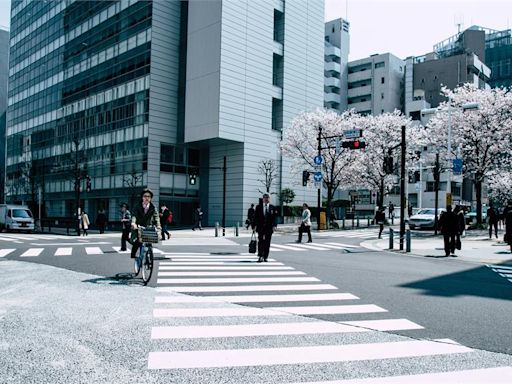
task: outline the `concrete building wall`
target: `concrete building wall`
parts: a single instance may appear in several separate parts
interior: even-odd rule
[[[5,149],[6,141],[5,143],[6,123],[7,101],[8,77],[8,70],[9,66],[8,62],[9,58],[9,31],[5,29],[0,29],[0,202],[4,202],[5,169]]]

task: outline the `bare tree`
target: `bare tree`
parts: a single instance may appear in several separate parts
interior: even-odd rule
[[[142,181],[143,183],[143,173],[139,172],[134,169],[127,175],[123,175],[122,182],[125,187],[129,189],[130,193],[129,198],[129,204],[132,208],[136,200],[139,187],[143,186]]]
[[[258,170],[259,174],[263,175],[263,179],[257,179],[264,185],[266,193],[269,193],[273,183],[277,178],[278,172],[278,168],[274,160],[269,159],[267,160],[262,160],[258,165]]]

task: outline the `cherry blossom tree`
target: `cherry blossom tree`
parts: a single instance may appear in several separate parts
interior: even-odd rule
[[[323,184],[327,192],[327,212],[330,212],[334,195],[337,189],[341,186],[345,189],[352,187],[355,181],[352,172],[362,172],[353,164],[359,150],[351,150],[345,147],[336,152],[335,137],[342,137],[343,131],[356,128],[363,128],[365,118],[352,110],[339,114],[331,110],[319,109],[312,112],[305,112],[301,113],[293,119],[289,126],[284,129],[281,145],[281,152],[292,160],[291,173],[297,181],[303,170],[307,170],[311,172],[315,169],[314,157],[318,155],[318,137],[321,130],[320,138],[321,154],[324,160],[321,167],[323,176]]]
[[[512,126],[512,93],[509,89],[498,88],[489,90],[477,89],[473,85],[465,84],[453,90],[443,88],[442,92],[447,96],[448,100],[440,105],[436,114],[429,122],[426,132],[431,144],[435,146],[444,160],[450,162],[457,154],[463,159],[463,170],[466,175],[472,175],[475,187],[477,208],[477,223],[481,225],[482,219],[481,209],[482,205],[482,184],[485,178],[491,175],[499,168],[503,168],[510,164],[512,149],[510,130]],[[448,130],[451,126],[451,153],[448,153]],[[468,109],[471,105],[475,109]]]
[[[372,190],[379,190],[378,206],[382,206],[386,186],[390,187],[397,178],[393,175],[388,175],[385,170],[384,162],[386,157],[391,154],[395,160],[400,155],[401,135],[401,127],[406,125],[406,161],[409,163],[414,161],[416,145],[420,137],[418,128],[412,125],[410,119],[402,115],[400,111],[396,110],[391,113],[385,113],[375,116],[366,116],[363,118],[364,136],[367,146],[365,150],[358,154],[353,165],[358,169],[361,176],[358,182],[359,186]]]
[[[494,172],[488,177],[489,197],[497,202],[502,205],[506,205],[508,201],[512,201],[512,169],[502,170]]]

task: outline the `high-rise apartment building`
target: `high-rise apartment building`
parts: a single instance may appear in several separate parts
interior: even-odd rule
[[[226,225],[242,220],[249,203],[257,203],[262,187],[257,167],[262,160],[274,160],[278,171],[271,193],[293,184],[287,168],[290,162],[280,158],[278,147],[282,128],[300,111],[323,106],[324,40],[323,3],[315,0],[287,0],[135,1],[90,1],[32,2],[17,0],[12,2],[7,129],[7,199],[30,202],[39,188],[43,192],[46,216],[71,217],[80,205],[94,221],[98,209],[106,208],[110,220],[116,221],[120,202],[136,203],[141,188],[149,186],[155,193],[155,203],[167,203],[179,225],[193,221],[193,209],[200,205],[206,213],[206,221],[211,224],[221,220],[224,200]],[[189,174],[197,175],[195,184],[189,183]]]
[[[391,53],[373,55],[367,58],[349,62],[348,67],[348,108],[354,108],[358,113],[377,115],[386,112],[393,112],[395,109],[402,110],[403,100],[402,96],[405,62],[392,54]]]
[[[349,23],[341,18],[325,23],[325,97],[324,104],[325,108],[332,109],[342,112],[347,109],[348,69],[348,59],[350,38],[349,31]]]

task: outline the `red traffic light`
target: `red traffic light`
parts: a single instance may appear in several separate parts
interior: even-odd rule
[[[366,147],[366,142],[357,140],[353,140],[355,141],[345,141],[342,143],[342,147],[344,148],[355,149],[362,149]]]

